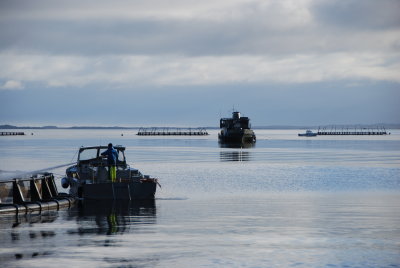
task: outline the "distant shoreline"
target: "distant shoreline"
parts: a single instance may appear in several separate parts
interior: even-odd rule
[[[346,124],[344,125],[334,124],[315,126],[290,126],[282,125],[260,126],[256,126],[252,129],[287,129],[287,130],[294,129],[292,130],[299,129],[308,129],[329,128],[333,127],[342,128],[372,128],[383,127],[387,129],[400,129],[400,124],[388,124],[382,123],[384,124]],[[26,126],[2,125],[0,125],[0,129],[78,129],[97,130],[95,129],[102,130],[137,130],[142,127],[131,127],[115,126],[111,127],[99,126],[73,126],[69,127],[47,126],[42,126],[38,127]],[[195,127],[183,127],[169,126],[165,126],[165,128],[197,128]],[[220,129],[217,127],[201,127],[208,129]]]

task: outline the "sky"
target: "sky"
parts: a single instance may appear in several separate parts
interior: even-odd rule
[[[0,124],[26,125],[89,126],[219,126],[219,117],[228,117],[234,109],[251,118],[253,126],[400,123],[400,0],[202,0],[131,0],[90,0],[86,1],[76,0],[61,1],[49,0],[0,0]]]

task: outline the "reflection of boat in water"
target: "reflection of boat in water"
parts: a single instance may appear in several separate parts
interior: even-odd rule
[[[81,147],[79,150],[77,164],[66,169],[66,177],[62,179],[62,186],[66,188],[70,187],[70,195],[81,197],[85,199],[93,199],[97,200],[108,199],[120,199],[124,200],[141,199],[154,199],[158,180],[142,174],[139,170],[132,168],[126,163],[125,154],[125,147],[121,146],[113,146],[118,153],[118,158],[116,166],[116,181],[112,183],[109,179],[109,174],[107,160],[101,156],[102,151],[106,150],[108,146],[96,146],[92,147]]]
[[[155,204],[155,199],[148,199],[144,200],[135,200],[131,201],[127,200],[117,200],[113,201],[105,200],[85,200],[79,203],[79,213],[81,216],[108,215],[111,213],[128,216],[154,216],[156,207]]]
[[[223,142],[219,141],[219,147],[222,148],[235,148],[240,149],[251,148],[255,147],[255,142],[240,142],[236,143],[232,142],[226,143],[228,142]]]
[[[317,136],[317,133],[312,132],[311,130],[307,130],[306,133],[299,133],[298,136],[312,137]]]
[[[240,162],[249,161],[251,160],[251,157],[250,152],[246,151],[224,151],[220,152],[220,161],[225,162],[232,161],[236,161]]]
[[[218,136],[221,143],[235,144],[240,143],[254,143],[256,140],[256,136],[250,125],[250,119],[247,117],[241,117],[240,113],[234,111],[232,114],[232,118],[220,118],[220,126],[221,130]]]
[[[146,200],[136,200],[132,201],[126,200],[117,200],[113,201],[105,200],[85,200],[79,203],[77,221],[80,226],[77,232],[81,235],[96,233],[97,234],[101,233],[108,234],[125,233],[131,228],[140,224],[153,224],[156,220],[156,212],[155,199],[150,199]]]

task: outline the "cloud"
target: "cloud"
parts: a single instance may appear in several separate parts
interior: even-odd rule
[[[339,79],[399,82],[400,38],[400,20],[396,12],[399,8],[399,1],[393,0],[374,1],[370,0],[329,1],[323,0],[280,0],[258,1],[236,0],[206,1],[184,0],[161,1],[157,0],[135,1],[68,1],[56,2],[48,0],[30,1],[5,1],[0,2],[0,59],[4,67],[0,71],[0,79],[22,81],[24,85],[37,84],[49,87],[77,87],[94,86],[120,88],[130,88],[142,85],[207,85],[241,83],[299,83],[331,81]]]
[[[339,1],[321,0],[315,2],[313,6],[313,13],[319,22],[343,29],[353,31],[354,29],[373,30],[386,29],[384,30],[393,29],[398,29],[400,26],[400,18],[399,14],[400,10],[400,1],[396,0],[385,0],[381,1],[371,0],[353,0]]]
[[[3,37],[0,41],[0,49],[54,54],[95,56],[107,54],[136,55],[175,54],[182,55],[207,56],[255,54],[270,55],[283,54],[349,52],[356,51],[398,51],[400,44],[399,37],[400,33],[397,13],[398,1],[389,0],[375,1],[313,1],[309,0],[231,1],[154,1],[84,1],[67,1],[59,3],[52,1],[24,1],[19,5],[6,5],[1,9],[0,24]],[[357,26],[362,26],[362,31],[358,31]]]
[[[399,59],[394,56],[386,58],[383,54],[361,54],[333,53],[321,55],[315,54],[299,55],[287,57],[278,57],[251,55],[242,55],[214,57],[210,56],[189,57],[172,55],[156,56],[122,56],[118,55],[98,57],[25,55],[0,55],[0,61],[9,67],[0,71],[0,78],[12,78],[7,86],[21,87],[21,80],[26,84],[37,84],[48,87],[76,87],[95,86],[99,88],[128,89],[138,89],[142,86],[188,85],[213,85],[243,83],[279,83],[288,84],[343,80],[362,80],[391,81],[400,82],[398,72],[400,68]]]
[[[0,89],[7,90],[14,90],[23,89],[24,87],[20,81],[13,80],[10,80],[6,81],[1,87],[0,85]]]

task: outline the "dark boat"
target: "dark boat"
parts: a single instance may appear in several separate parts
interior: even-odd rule
[[[118,154],[116,182],[112,182],[109,178],[107,159],[101,156],[102,152],[107,149],[107,146],[80,147],[76,165],[68,167],[66,171],[66,176],[62,180],[62,186],[65,188],[70,188],[70,195],[85,199],[103,200],[107,199],[120,200],[149,199],[154,199],[156,191],[156,186],[159,185],[157,178],[151,178],[147,175],[144,175],[137,169],[132,168],[127,164],[125,156],[125,147],[119,145],[114,147]]]
[[[250,125],[250,119],[247,117],[241,117],[240,112],[234,111],[232,114],[232,118],[220,118],[220,126],[221,130],[218,136],[220,142],[225,143],[254,143],[256,140],[256,136]]]

